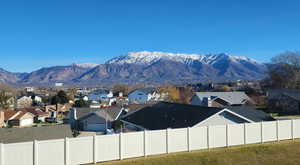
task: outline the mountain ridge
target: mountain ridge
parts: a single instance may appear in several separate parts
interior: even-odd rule
[[[85,84],[107,84],[126,83],[130,84],[147,83],[153,83],[157,84],[164,83],[180,83],[202,81],[210,81],[219,80],[223,81],[228,80],[256,80],[264,78],[266,74],[266,65],[253,59],[242,56],[231,56],[225,53],[204,55],[196,54],[170,53],[141,51],[143,52],[131,52],[127,54],[112,58],[103,64],[86,63],[61,66],[45,67],[29,73],[13,73],[0,68],[0,82],[15,84],[31,85],[42,84],[51,84],[57,82]]]

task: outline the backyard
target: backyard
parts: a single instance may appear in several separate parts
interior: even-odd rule
[[[293,141],[285,141],[272,143],[260,144],[227,148],[222,148],[209,150],[196,151],[188,153],[188,152],[177,153],[166,155],[150,156],[152,157],[144,158],[132,159],[119,161],[115,161],[103,163],[99,163],[98,165],[296,165],[300,164],[300,140]]]

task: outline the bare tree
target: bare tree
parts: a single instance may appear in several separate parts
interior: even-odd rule
[[[272,64],[269,68],[269,78],[270,86],[276,88],[300,88],[300,52],[298,51],[287,51],[271,59],[272,63]]]
[[[14,102],[15,93],[16,95],[16,90],[12,87],[6,84],[2,83],[0,83],[0,108],[4,109],[8,109],[13,102],[11,100],[12,98]]]

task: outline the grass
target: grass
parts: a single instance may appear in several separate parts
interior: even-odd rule
[[[188,153],[189,152],[176,153],[167,155],[163,155],[153,156],[145,158],[131,159],[119,161],[115,161],[103,163],[99,163],[98,165],[300,165],[300,140],[295,141],[284,141],[277,143],[258,144],[245,146],[227,148],[223,148],[215,149],[208,151],[209,150],[196,151]]]

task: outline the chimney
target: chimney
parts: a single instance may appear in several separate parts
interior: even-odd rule
[[[1,111],[0,109],[0,128],[4,127],[4,122],[5,124],[4,119],[4,111]]]

